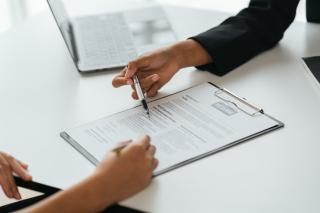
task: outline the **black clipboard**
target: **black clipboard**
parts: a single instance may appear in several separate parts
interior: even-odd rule
[[[43,200],[60,191],[61,191],[61,189],[40,183],[33,181],[25,181],[20,178],[15,176],[14,179],[15,181],[17,186],[38,192],[43,193],[43,194],[38,196],[20,201],[14,202],[14,203],[3,206],[0,207],[0,212],[3,213],[12,212],[20,210],[24,208],[26,208]],[[122,205],[115,204],[102,211],[104,213],[141,213],[143,212],[137,210],[121,206]]]
[[[256,116],[260,114],[269,118],[278,124],[272,127],[240,139],[219,148],[194,157],[186,160],[168,168],[153,174],[153,177],[155,177],[163,174],[193,162],[212,155],[229,148],[260,136],[271,132],[284,127],[284,123],[276,119],[265,113],[263,109],[251,103],[246,99],[239,96],[224,88],[220,87],[215,84],[211,82],[206,82],[209,84],[218,89],[216,96],[219,97],[219,94],[225,94],[232,99],[226,100],[220,96],[221,101],[226,101],[232,104],[250,116]],[[69,135],[65,132],[61,132],[60,136],[81,154],[89,161],[94,165],[97,166],[99,162],[97,158],[96,158]],[[194,86],[158,99],[151,101],[152,102],[174,95],[192,88],[200,85]],[[253,110],[252,112],[246,112],[246,110],[238,106],[241,104]],[[125,110],[114,114],[118,114],[127,110]]]
[[[40,183],[33,181],[25,181],[20,178],[15,176],[14,178],[16,185],[20,187],[38,192],[43,193],[43,194],[38,196],[20,201],[19,201],[0,207],[0,212],[11,212],[23,209],[36,203],[54,194],[61,190],[58,188],[54,187]]]

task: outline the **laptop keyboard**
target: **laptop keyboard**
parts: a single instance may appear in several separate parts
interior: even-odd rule
[[[137,55],[133,40],[130,33],[128,26],[122,14],[106,14],[108,15],[95,16],[78,18],[76,23],[80,33],[80,41],[82,45],[79,51],[80,57],[80,61],[84,62],[88,67],[88,65],[97,66],[105,66],[103,67],[122,65],[135,58]]]

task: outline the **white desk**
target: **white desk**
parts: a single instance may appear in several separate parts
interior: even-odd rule
[[[121,204],[150,212],[253,212],[320,212],[320,145],[319,132],[320,110],[320,89],[313,84],[298,60],[300,56],[304,56],[320,54],[320,26],[316,25],[295,23],[286,34],[285,38],[278,47],[263,54],[221,79],[209,73],[189,70],[179,74],[162,90],[163,94],[171,93],[202,82],[210,80],[235,92],[264,107],[267,112],[285,123],[285,128],[201,160],[156,178],[148,189]],[[62,188],[66,188],[82,179],[91,173],[94,167],[76,151],[59,137],[59,131],[96,119],[133,106],[137,103],[129,98],[129,88],[113,89],[110,82],[116,72],[100,73],[83,76],[77,73],[52,17],[49,13],[37,17],[9,32],[0,36],[0,110],[1,114],[0,125],[0,149],[10,153],[31,165],[30,170],[36,181]],[[210,11],[204,11],[182,8],[166,7],[180,38],[186,38],[221,22],[228,14]]]

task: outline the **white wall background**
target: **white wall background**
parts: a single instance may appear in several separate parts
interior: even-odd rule
[[[2,32],[9,29],[27,17],[33,16],[41,12],[47,8],[46,4],[46,0],[0,0],[0,32]],[[213,10],[217,10],[235,13],[246,6],[250,0],[157,0],[158,2],[192,7],[199,8],[206,8],[204,9],[212,8]],[[301,21],[305,21],[305,0],[301,0],[298,10],[296,20]]]

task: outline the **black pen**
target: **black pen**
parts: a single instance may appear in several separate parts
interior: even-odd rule
[[[150,118],[150,113],[149,108],[145,99],[145,97],[141,88],[139,80],[137,76],[135,75],[133,78],[135,87],[138,97],[142,104],[142,105],[146,112],[149,118]]]

